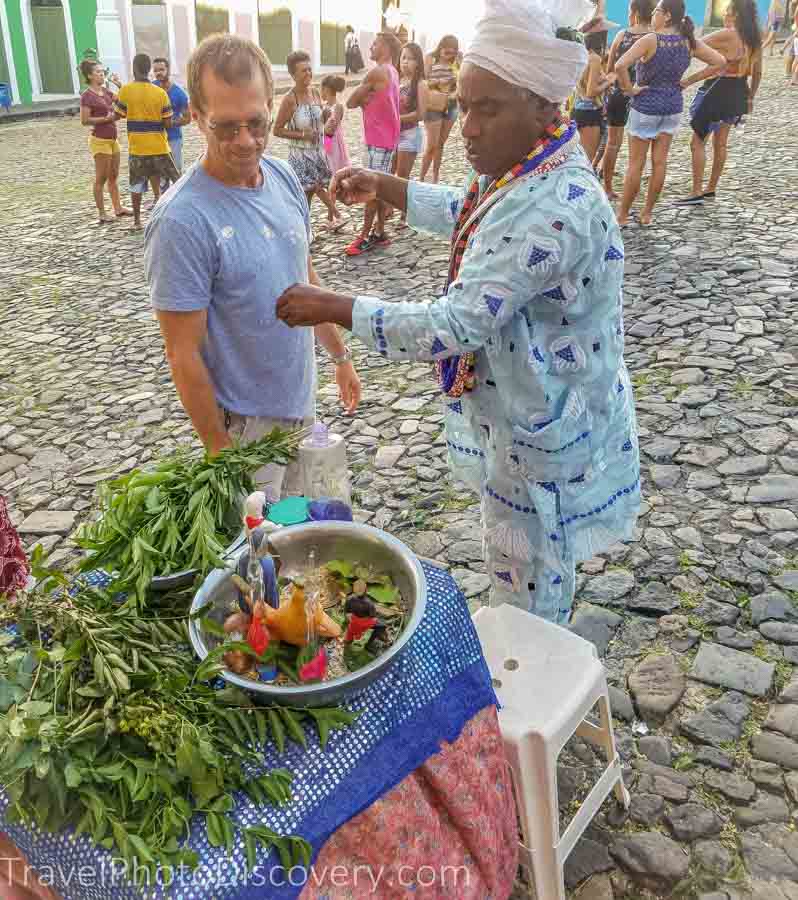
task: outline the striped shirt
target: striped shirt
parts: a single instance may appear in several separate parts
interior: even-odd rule
[[[146,81],[135,81],[122,86],[115,100],[114,107],[116,112],[127,119],[129,154],[135,156],[149,156],[169,154],[170,150],[167,138],[164,120],[172,118],[172,109],[168,96],[163,89]]]

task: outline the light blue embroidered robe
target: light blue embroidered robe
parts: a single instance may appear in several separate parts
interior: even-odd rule
[[[624,261],[622,237],[611,207],[580,148],[558,168],[518,186],[489,210],[465,251],[459,275],[444,297],[426,302],[389,303],[358,296],[353,313],[353,333],[384,356],[396,360],[434,360],[469,351],[476,353],[476,387],[458,400],[444,398],[447,442],[452,470],[481,495],[486,565],[492,580],[492,602],[510,602],[555,621],[567,620],[573,600],[575,562],[589,558],[632,534],[640,502],[639,452],[632,390],[623,357],[622,289]],[[408,193],[408,223],[413,227],[449,240],[466,191],[411,181]],[[485,191],[490,180],[482,177],[479,190]]]

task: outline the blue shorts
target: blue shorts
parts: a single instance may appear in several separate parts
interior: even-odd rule
[[[423,145],[423,135],[420,125],[416,125],[415,127],[404,130],[400,133],[400,138],[397,150],[401,152],[417,154],[421,152]]]
[[[445,118],[452,122],[456,121],[458,114],[458,104],[456,100],[450,100],[446,111],[441,112],[435,111],[427,111],[425,115],[425,121],[430,122],[443,121]]]
[[[681,113],[666,115],[648,115],[631,108],[628,125],[628,135],[645,140],[654,140],[661,134],[675,135],[680,128],[682,117]]]

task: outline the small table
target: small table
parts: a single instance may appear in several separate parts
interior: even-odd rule
[[[278,832],[302,835],[314,848],[311,869],[283,870],[275,853],[260,853],[255,869],[247,875],[243,845],[230,854],[207,843],[203,816],[194,820],[189,843],[201,860],[196,871],[183,873],[171,887],[140,890],[121,878],[109,852],[95,846],[84,836],[54,835],[2,824],[7,801],[0,792],[0,827],[63,900],[141,900],[145,897],[191,900],[351,900],[357,898],[456,897],[460,900],[502,900],[510,895],[516,874],[518,837],[514,799],[499,729],[491,678],[464,598],[449,574],[424,563],[428,586],[428,607],[418,629],[397,661],[383,675],[344,705],[362,714],[349,729],[331,734],[325,752],[310,731],[307,750],[291,744],[281,756],[271,743],[264,748],[264,771],[281,766],[294,772],[293,801],[285,807],[258,807],[245,795],[238,796],[233,816],[242,826],[265,825]],[[8,863],[0,872],[0,888],[8,872]]]

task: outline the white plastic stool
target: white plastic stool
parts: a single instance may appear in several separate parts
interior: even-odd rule
[[[565,900],[563,866],[574,846],[611,791],[626,809],[631,799],[622,779],[621,762],[616,752],[605,670],[593,645],[564,628],[507,604],[494,608],[482,608],[472,616],[500,703],[499,719],[506,755],[511,769],[523,840],[519,845],[521,864],[532,872],[537,900]],[[562,749],[574,733],[604,750],[609,764],[562,835],[559,831],[557,760]],[[597,702],[599,706],[600,727],[584,721]]]

